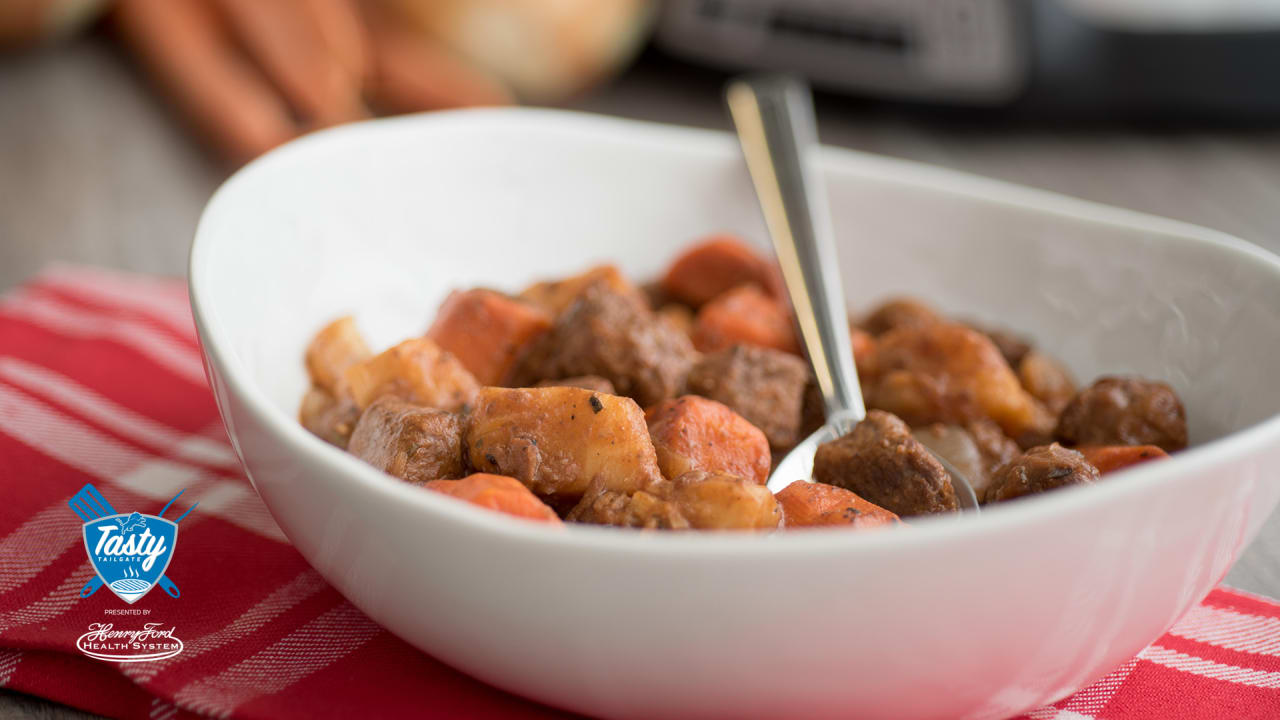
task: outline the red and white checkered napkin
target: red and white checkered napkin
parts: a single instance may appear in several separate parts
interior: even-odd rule
[[[0,577],[0,685],[109,716],[167,718],[186,714],[270,718],[410,714],[435,717],[553,717],[561,714],[489,688],[416,651],[370,621],[323,581],[287,542],[243,477],[222,431],[206,384],[182,282],[57,266],[0,298]],[[1156,643],[1109,676],[1064,702],[1032,712],[1030,718],[1280,718],[1280,604],[1219,588]],[[89,482],[120,510],[155,514],[182,487],[181,509],[200,503],[182,522],[179,542],[167,574],[182,590],[178,600],[156,590],[129,607],[105,589],[83,600],[79,591],[93,575],[68,498]],[[185,643],[181,655],[155,662],[111,663],[91,659],[78,652],[76,642],[92,622],[134,628],[145,621],[160,622]],[[109,614],[127,607],[149,612],[145,617]]]

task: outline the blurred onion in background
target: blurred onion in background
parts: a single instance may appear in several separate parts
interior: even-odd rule
[[[610,76],[634,57],[647,37],[653,13],[651,3],[646,0],[392,0],[412,26],[502,79],[526,102],[549,103],[559,102]]]

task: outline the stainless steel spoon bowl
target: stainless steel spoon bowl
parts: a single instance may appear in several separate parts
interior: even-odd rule
[[[816,163],[817,135],[811,96],[806,85],[788,76],[765,75],[732,80],[726,89],[726,99],[797,319],[802,341],[825,402],[827,423],[791,450],[770,476],[768,488],[775,493],[796,480],[812,481],[813,458],[818,446],[850,432],[866,415],[855,366],[827,196]],[[944,458],[934,455],[949,473],[960,507],[975,512],[979,506],[969,481]]]

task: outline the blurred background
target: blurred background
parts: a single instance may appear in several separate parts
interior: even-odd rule
[[[815,83],[823,139],[827,143],[920,160],[1208,225],[1280,251],[1270,232],[1280,218],[1280,5],[1272,0],[670,0],[662,4],[637,0],[0,0],[0,288],[11,286],[54,259],[181,275],[198,212],[214,188],[233,168],[271,147],[313,129],[381,114],[511,103],[558,106],[688,125],[728,127],[719,92],[726,75],[746,69],[799,70]]]
[[[315,129],[374,116],[479,105],[548,105],[686,125],[728,128],[720,94],[725,78],[744,69],[801,72],[815,85],[822,138],[830,144],[913,159],[1207,225],[1280,252],[1280,73],[1280,3],[1275,0],[670,0],[661,3],[642,0],[0,0],[0,291],[12,287],[50,262],[63,261],[182,276],[197,217],[212,191],[237,166],[281,143]],[[1227,579],[1237,587],[1280,595],[1280,524],[1274,520]],[[55,709],[0,704],[0,715]]]

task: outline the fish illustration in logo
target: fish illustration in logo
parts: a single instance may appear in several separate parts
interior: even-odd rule
[[[161,517],[182,492],[169,501],[157,516],[138,513],[117,513],[92,484],[84,486],[68,503],[84,522],[82,531],[87,554],[97,573],[81,590],[81,597],[88,597],[104,585],[125,602],[133,604],[158,584],[172,597],[180,596],[177,586],[164,574],[171,561],[177,538],[178,522],[198,504],[192,506],[173,522]]]

